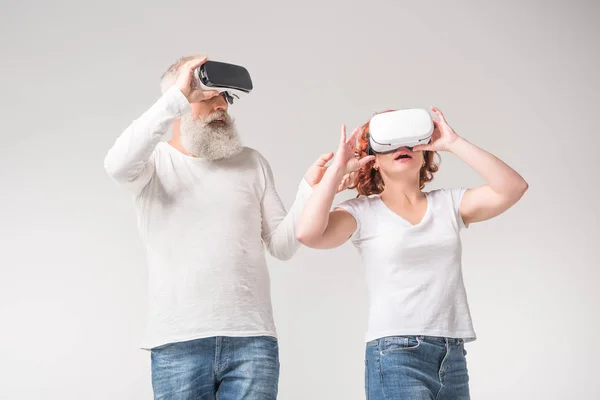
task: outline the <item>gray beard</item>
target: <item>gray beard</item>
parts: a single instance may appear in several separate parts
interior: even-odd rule
[[[181,143],[185,149],[195,157],[211,160],[218,160],[232,157],[240,153],[244,149],[239,138],[235,124],[231,116],[224,111],[218,111],[206,117],[201,117],[195,120],[190,113],[181,117],[180,130]],[[224,124],[214,123],[210,123],[220,118],[224,118]]]

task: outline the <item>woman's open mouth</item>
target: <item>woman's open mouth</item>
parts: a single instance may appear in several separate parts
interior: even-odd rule
[[[407,162],[411,160],[412,159],[412,155],[407,151],[401,151],[397,153],[396,153],[394,157],[395,162],[396,161],[403,162]]]

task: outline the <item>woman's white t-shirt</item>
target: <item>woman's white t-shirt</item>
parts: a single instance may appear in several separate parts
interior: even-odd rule
[[[460,204],[465,188],[436,190],[426,193],[427,210],[420,223],[413,225],[388,208],[378,195],[362,196],[343,202],[338,207],[350,213],[357,220],[357,228],[351,239],[359,251],[362,263],[365,267],[370,303],[366,341],[389,336],[418,335],[461,338],[468,342],[476,339],[463,281],[461,261],[462,249],[460,235],[461,229],[466,228],[459,211]]]

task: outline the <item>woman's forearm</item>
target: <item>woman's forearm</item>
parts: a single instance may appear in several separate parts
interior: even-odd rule
[[[466,163],[478,173],[486,182],[493,191],[500,195],[508,197],[521,196],[528,186],[527,182],[513,169],[501,160],[492,154],[459,137],[449,146],[449,151],[454,154]]]
[[[315,241],[322,237],[327,227],[329,220],[329,214],[339,185],[345,174],[345,168],[339,167],[334,164],[328,168],[320,182],[313,187],[313,192],[304,207],[297,225],[296,235],[297,239],[303,243],[307,243]]]

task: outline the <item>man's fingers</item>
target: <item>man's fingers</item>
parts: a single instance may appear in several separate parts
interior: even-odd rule
[[[345,190],[349,185],[350,182],[349,181],[348,175],[346,175],[342,180],[342,181],[338,187],[338,192],[341,191]]]
[[[322,154],[319,158],[315,163],[316,166],[323,167],[333,158],[334,154],[333,152],[328,152],[330,153]]]
[[[348,174],[347,175],[345,181],[346,185],[344,186],[348,187],[352,185],[355,179],[355,177],[357,173],[358,172],[354,171]]]
[[[186,63],[186,67],[190,69],[190,70],[194,70],[195,69],[206,62],[207,61],[207,57],[202,57],[204,58],[199,58],[191,60]]]

